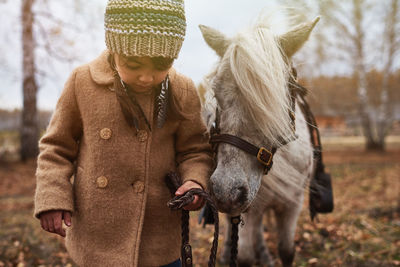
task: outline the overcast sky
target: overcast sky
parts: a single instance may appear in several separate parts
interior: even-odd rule
[[[283,16],[278,12],[271,13],[272,10],[278,10],[274,0],[185,0],[187,23],[187,34],[179,57],[174,66],[180,72],[192,78],[198,84],[204,75],[208,73],[217,60],[217,56],[206,44],[202,38],[198,25],[202,24],[213,27],[230,36],[242,28],[252,23],[262,10],[271,15],[273,24],[277,33],[281,33],[285,28]],[[77,29],[70,31],[62,31],[61,34],[78,36],[75,41],[61,39],[50,44],[57,50],[64,49],[64,53],[72,53],[77,60],[70,64],[61,63],[41,50],[37,50],[38,62],[41,73],[38,78],[40,89],[38,96],[38,105],[40,109],[53,110],[64,84],[73,68],[95,58],[105,49],[103,23],[103,17],[106,0],[92,0],[80,1],[85,5],[86,19],[90,19],[91,23],[89,25],[83,21],[82,15],[76,15],[78,9],[70,4],[74,1],[53,0],[48,1],[49,11],[70,24]],[[0,11],[2,15],[0,26],[0,38],[8,41],[1,44],[0,63],[0,77],[2,85],[0,89],[0,108],[12,109],[22,106],[21,63],[22,48],[20,42],[20,0],[0,0]],[[46,0],[36,0],[40,2]],[[44,18],[43,23],[47,23]],[[65,7],[69,3],[69,7]]]

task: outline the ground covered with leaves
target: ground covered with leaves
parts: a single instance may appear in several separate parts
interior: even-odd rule
[[[330,150],[325,153],[325,161],[328,171],[332,173],[335,199],[335,213],[319,216],[317,221],[310,221],[306,202],[299,222],[296,237],[296,251],[295,266],[400,266],[400,149],[389,148],[385,153],[368,153],[360,149],[353,148],[346,150]],[[38,221],[32,215],[35,180],[35,162],[0,161],[0,266],[74,266],[65,250],[62,238],[42,231]],[[195,266],[206,266],[211,245],[213,226],[208,226],[203,229],[197,222],[197,212],[191,215],[191,240]],[[264,235],[273,256],[276,260],[276,266],[281,266],[278,257],[274,221],[266,218],[267,226]],[[223,236],[220,237],[219,254],[222,250]],[[226,227],[221,217],[221,232]]]

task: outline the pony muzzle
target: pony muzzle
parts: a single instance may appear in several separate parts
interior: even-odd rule
[[[216,183],[211,182],[211,194],[216,204],[219,211],[232,215],[237,215],[241,213],[246,208],[247,208],[250,202],[248,198],[249,196],[249,191],[248,186],[241,185],[239,186],[227,187],[225,183],[222,182]]]

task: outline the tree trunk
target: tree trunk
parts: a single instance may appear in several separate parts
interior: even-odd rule
[[[354,61],[355,63],[355,73],[357,80],[358,107],[363,133],[366,140],[366,150],[371,150],[384,151],[384,143],[378,140],[374,125],[373,116],[371,116],[372,109],[369,104],[369,99],[367,91],[367,76],[365,66],[365,58],[364,54],[365,36],[362,25],[364,19],[363,8],[365,4],[365,0],[353,0],[353,22],[355,29],[355,35],[353,39],[355,47]]]
[[[38,153],[38,140],[39,136],[38,129],[38,123],[37,108],[36,104],[37,86],[35,79],[35,72],[34,55],[35,43],[33,35],[33,25],[34,17],[32,11],[34,0],[22,0],[22,35],[23,57],[23,101],[22,122],[20,136],[21,146],[20,155],[22,160],[36,157]]]
[[[383,144],[393,122],[393,116],[389,101],[389,80],[392,73],[393,61],[397,49],[396,45],[397,40],[396,27],[398,20],[398,8],[399,0],[392,0],[390,6],[387,18],[386,25],[385,43],[387,47],[388,52],[387,52],[385,65],[383,70],[382,89],[380,97],[380,107],[378,121],[378,127],[377,131],[378,139]]]
[[[357,80],[358,108],[363,132],[366,139],[366,149],[369,150],[375,148],[375,141],[373,137],[371,118],[369,112],[369,103],[367,91],[367,82],[365,66],[364,57],[364,33],[362,28],[363,16],[362,7],[364,0],[353,0],[353,21],[355,29],[355,38],[353,38],[355,49],[354,59],[355,65],[355,73]]]

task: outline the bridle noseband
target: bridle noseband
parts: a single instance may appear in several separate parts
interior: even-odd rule
[[[219,143],[226,143],[234,146],[246,152],[251,155],[255,156],[260,163],[264,165],[264,174],[267,174],[271,168],[273,163],[273,157],[277,149],[278,148],[274,147],[270,150],[269,150],[264,147],[258,147],[239,137],[234,135],[228,134],[220,134],[219,123],[218,124],[219,119],[218,108],[217,109],[216,122],[210,130],[210,142],[213,148],[216,158],[218,146]]]
[[[209,141],[213,148],[215,160],[217,156],[218,145],[221,143],[226,143],[234,146],[251,155],[255,156],[260,163],[264,166],[263,174],[267,175],[271,168],[273,164],[273,157],[279,147],[273,145],[269,150],[264,146],[258,147],[247,141],[237,136],[225,133],[221,135],[219,126],[220,122],[220,116],[218,107],[217,105],[216,112],[216,118],[214,123],[210,130],[210,141]],[[291,124],[293,132],[295,132],[295,116],[294,112],[295,107],[296,93],[297,83],[292,79],[290,79],[289,84],[290,98],[291,110],[289,110],[289,116],[291,120]],[[283,146],[295,139],[288,139],[280,138],[280,145]]]

